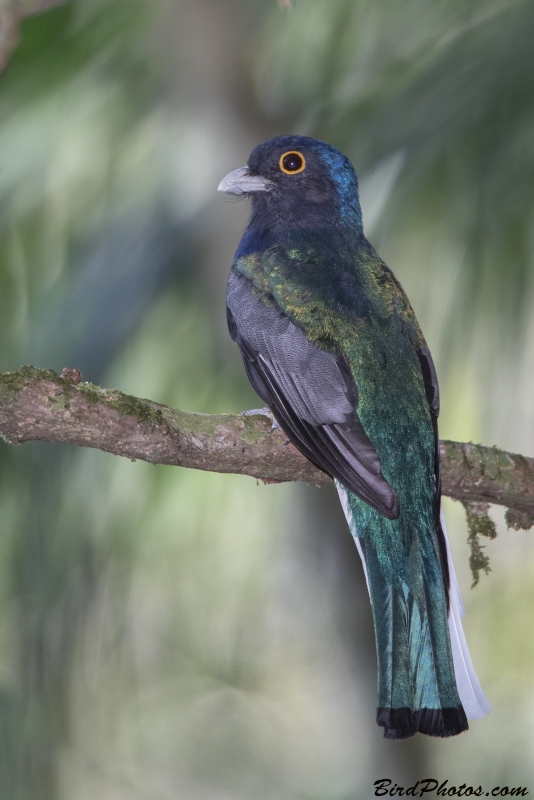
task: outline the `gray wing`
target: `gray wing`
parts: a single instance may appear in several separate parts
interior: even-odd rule
[[[247,374],[255,390],[273,412],[280,426],[295,445],[316,465],[339,480],[344,486],[387,517],[394,520],[400,512],[396,494],[382,475],[378,455],[366,434],[357,415],[358,391],[346,358],[318,349],[275,305],[267,305],[252,293],[252,281],[232,271],[229,278],[227,296],[227,312],[230,334],[240,348]]]

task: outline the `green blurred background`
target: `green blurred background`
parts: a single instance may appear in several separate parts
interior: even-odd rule
[[[273,135],[298,131],[325,139],[350,155],[359,174],[366,233],[406,288],[435,357],[443,391],[441,434],[534,455],[532,282],[534,277],[534,5],[525,0],[300,0],[285,13],[275,0],[71,0],[70,4],[24,22],[22,43],[0,81],[0,372],[28,363],[49,368],[78,367],[86,379],[188,410],[230,413],[258,405],[225,327],[224,296],[228,269],[247,217],[247,206],[216,195],[217,183],[226,172],[245,163],[252,146]],[[332,490],[295,485],[265,486],[252,479],[134,463],[95,451],[33,443],[17,449],[0,443],[0,799],[9,800],[349,800],[372,797],[374,780],[387,777],[405,786],[425,777],[491,787],[534,786],[534,556],[531,532],[507,532],[497,509],[500,536],[487,547],[493,571],[471,592],[463,508],[446,500],[450,534],[467,610],[465,626],[476,669],[495,710],[458,739],[385,742],[374,720],[376,669],[369,603],[357,555]]]

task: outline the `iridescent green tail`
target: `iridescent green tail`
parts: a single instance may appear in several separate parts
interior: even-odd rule
[[[384,737],[391,739],[405,739],[418,732],[440,737],[454,736],[468,729],[467,718],[458,692],[449,631],[448,607],[445,587],[441,574],[437,549],[420,547],[418,537],[414,537],[401,575],[393,577],[385,575],[371,537],[360,538],[355,528],[353,509],[359,501],[338,484],[338,490],[353,534],[364,564],[373,611],[378,663],[378,686],[377,723],[384,728]]]
[[[385,738],[398,739],[412,737],[417,731],[434,736],[446,737],[455,735],[468,729],[467,719],[458,694],[450,645],[446,605],[441,588],[424,586],[424,597],[416,599],[404,582],[393,586],[385,580],[373,547],[367,540],[360,540],[366,568],[373,610],[378,662],[378,684],[377,723],[385,728]]]

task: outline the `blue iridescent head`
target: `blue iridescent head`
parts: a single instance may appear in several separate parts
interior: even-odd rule
[[[351,163],[339,150],[323,142],[305,136],[280,136],[262,143],[252,151],[247,166],[234,171],[224,178],[218,189],[227,193],[250,196],[252,200],[252,216],[249,228],[265,236],[297,229],[351,228],[355,233],[362,233],[362,220],[358,194],[357,176]]]

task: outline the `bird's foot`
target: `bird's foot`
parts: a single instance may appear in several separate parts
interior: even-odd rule
[[[274,416],[272,412],[269,408],[265,407],[264,408],[248,410],[240,412],[242,416],[248,416],[261,415],[267,417],[271,422],[270,433],[280,428],[280,427]]]

